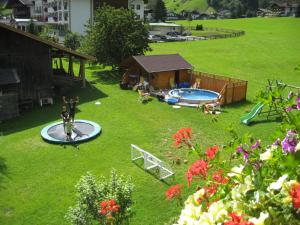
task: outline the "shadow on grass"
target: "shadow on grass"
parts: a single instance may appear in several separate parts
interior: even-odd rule
[[[251,110],[251,109],[255,104],[256,103],[248,100],[247,100],[245,101],[244,101],[236,103],[232,103],[224,106],[225,109],[234,109],[245,108]]]
[[[120,83],[122,76],[120,72],[118,71],[106,70],[101,71],[93,72],[92,77],[92,78],[96,78],[92,81],[94,82],[98,82],[104,84],[108,84],[108,85],[112,84],[116,84]]]
[[[54,105],[42,107],[36,106],[32,109],[22,112],[19,117],[6,121],[2,123],[2,129],[3,135],[6,135],[17,132],[43,125],[56,120],[59,120],[62,109],[63,102],[62,101],[62,96],[57,96],[54,100],[55,104]],[[108,97],[107,95],[96,88],[92,85],[88,84],[86,88],[73,88],[66,96],[67,100],[68,99],[73,96],[79,96],[80,101],[78,105],[97,100],[103,98]],[[76,110],[78,112],[80,111]]]
[[[133,161],[133,164],[137,165],[136,166],[152,176],[160,181],[165,184],[169,186],[173,184],[175,179],[175,176],[174,175],[166,179],[162,180],[159,177],[158,168],[149,170],[145,170],[144,167],[144,165],[143,160],[135,160],[137,161]]]
[[[266,116],[264,119],[263,116],[259,116],[258,119],[259,120],[255,120],[251,122],[248,126],[251,126],[249,127],[259,124],[274,122],[278,122],[276,123],[282,122],[282,117],[275,117],[267,119]]]
[[[6,163],[6,160],[2,157],[0,157],[0,189],[3,189],[4,188],[2,184],[2,179],[3,181],[4,177],[7,177],[8,171]]]

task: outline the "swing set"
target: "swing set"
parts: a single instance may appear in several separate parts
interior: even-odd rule
[[[295,89],[298,91],[298,95],[300,95],[300,87],[295,86],[283,83],[284,82],[276,80],[274,81],[268,80],[268,84],[266,90],[267,91],[263,94],[267,99],[267,103],[264,103],[264,101],[258,102],[251,110],[248,114],[244,115],[241,119],[241,123],[248,125],[249,125],[252,120],[257,116],[266,115],[268,121],[270,117],[277,116],[282,116],[282,110],[283,110],[281,106],[283,105],[284,99],[282,95],[284,90],[288,87],[289,88]],[[263,111],[263,109],[266,105],[268,106],[268,110]]]

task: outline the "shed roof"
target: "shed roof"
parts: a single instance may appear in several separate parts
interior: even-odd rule
[[[19,78],[15,69],[0,69],[0,85],[15,84],[20,83],[20,78]]]
[[[150,73],[168,71],[181,70],[186,69],[190,70],[194,67],[186,61],[183,57],[178,54],[169,54],[167,55],[160,55],[140,56],[133,56],[133,59],[140,65],[144,68],[146,72]]]
[[[96,59],[95,57],[91,56],[76,52],[59,44],[42,38],[24,31],[17,29],[12,26],[4,24],[5,23],[0,23],[0,29],[4,29],[15,33],[31,39],[35,41],[45,45],[52,48],[56,49],[74,56],[83,59],[95,61]]]

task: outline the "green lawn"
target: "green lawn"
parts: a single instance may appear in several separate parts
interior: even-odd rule
[[[239,119],[251,105],[257,91],[265,85],[268,78],[279,79],[300,86],[300,72],[294,69],[300,62],[300,19],[278,18],[275,19],[255,19],[200,21],[193,21],[193,23],[202,23],[207,26],[246,30],[246,35],[238,38],[234,38],[204,41],[152,44],[153,51],[148,54],[179,53],[195,66],[197,70],[226,75],[249,80],[248,102],[225,107],[225,112],[218,117],[218,122],[214,122],[211,117],[203,114],[195,109],[187,108],[176,110],[167,105],[154,100],[145,105],[138,103],[136,92],[119,90],[117,80],[111,78],[112,72],[94,68],[87,68],[88,78],[93,84],[86,89],[80,89],[73,95],[79,95],[81,100],[77,117],[94,121],[102,126],[104,132],[96,139],[79,146],[79,150],[71,146],[66,147],[45,143],[40,137],[39,132],[46,125],[59,119],[61,100],[57,98],[54,107],[36,108],[32,111],[24,113],[17,119],[3,123],[1,128],[5,135],[0,138],[0,155],[4,161],[7,169],[0,166],[0,170],[6,174],[0,177],[0,224],[40,224],[66,224],[64,217],[68,207],[75,203],[75,191],[74,186],[82,175],[89,171],[98,176],[107,175],[112,168],[132,177],[135,185],[134,199],[135,201],[134,210],[136,214],[131,224],[140,225],[164,224],[173,216],[179,215],[180,209],[175,203],[170,203],[165,200],[164,191],[169,187],[130,162],[130,144],[134,143],[167,161],[166,153],[171,150],[171,135],[181,127],[192,127],[197,134],[197,139],[202,146],[225,143],[229,138],[227,127],[232,126],[241,133],[251,132],[267,141],[279,122],[259,123],[248,127],[239,124]],[[186,185],[184,176],[187,165],[175,166],[176,177],[173,183],[182,182]],[[184,197],[194,190],[184,190]],[[101,101],[101,106],[94,105],[95,101]],[[194,159],[189,158],[189,164]]]

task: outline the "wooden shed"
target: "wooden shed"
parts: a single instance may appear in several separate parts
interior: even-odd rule
[[[140,56],[134,56],[124,61],[121,66],[127,70],[123,78],[123,82],[127,82],[132,85],[136,85],[134,83],[141,81],[141,77],[148,82],[152,86],[157,89],[168,89],[174,86],[178,87],[184,83],[191,83],[192,80],[191,71],[193,69],[192,65],[188,63],[185,59],[178,54],[170,54],[166,55],[162,55]]]
[[[18,92],[19,88],[20,80],[15,69],[0,69],[0,121],[8,119],[15,117],[19,115],[19,111]]]
[[[85,69],[84,65],[86,60],[95,60],[95,58],[93,57],[78,53],[51,41],[46,40],[34,35],[22,31],[10,26],[0,23],[0,69],[16,69],[17,72],[20,79],[20,87],[18,92],[20,104],[32,104],[39,101],[42,95],[50,95],[53,90],[63,89],[67,86],[73,86],[77,84],[85,86]],[[80,62],[79,74],[75,75],[73,68],[73,62],[75,59]],[[63,66],[63,59],[68,60],[68,68],[66,71]]]

